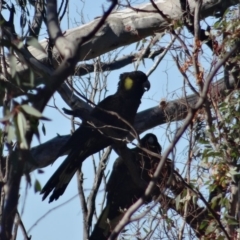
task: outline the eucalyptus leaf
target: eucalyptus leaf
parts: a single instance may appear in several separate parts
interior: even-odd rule
[[[40,192],[42,188],[41,189],[41,185],[39,181],[37,180],[35,180],[34,187],[34,191],[35,193]]]
[[[13,126],[9,126],[8,129],[7,142],[9,143],[14,140],[16,139],[16,135],[15,128]]]
[[[17,116],[17,125],[19,133],[20,141],[21,142],[20,145],[21,149],[28,149],[27,141],[26,140],[25,136],[27,129],[28,126],[27,123],[26,119],[23,113],[21,112],[19,112]]]
[[[44,49],[40,44],[36,38],[31,37],[27,38],[27,41],[26,41],[28,45],[33,47],[37,49],[43,53],[45,54],[46,53]]]
[[[24,104],[26,105],[21,105],[21,107],[24,111],[25,112],[30,115],[34,116],[38,118],[41,118],[42,117],[42,113],[36,109],[30,106],[30,105]]]

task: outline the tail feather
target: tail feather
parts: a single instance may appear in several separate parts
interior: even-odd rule
[[[75,144],[65,160],[60,166],[57,170],[52,176],[44,187],[41,192],[42,195],[43,193],[43,200],[53,191],[52,195],[50,196],[49,203],[53,201],[53,200],[57,200],[64,192],[67,186],[71,180],[73,176],[84,160],[90,155],[95,153],[100,150],[109,145],[109,142],[99,140],[99,139],[91,137],[87,140],[87,142],[86,140],[82,146],[79,142],[80,141],[75,141],[74,145]],[[76,143],[80,144],[81,148],[77,146]],[[64,147],[65,150],[69,148],[67,143],[67,147]],[[77,135],[73,135],[75,140],[76,136]],[[69,140],[70,143],[73,140]]]
[[[42,200],[43,200],[53,191],[49,199],[49,203],[53,201],[58,199],[64,192],[69,183],[74,175],[78,168],[79,167],[74,164],[74,161],[71,161],[67,156],[67,158],[60,166],[57,170],[48,181],[41,191],[41,194],[43,194]]]

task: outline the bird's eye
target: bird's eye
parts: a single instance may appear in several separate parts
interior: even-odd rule
[[[150,89],[150,85],[151,86],[149,81],[148,80],[144,82],[143,85],[144,90],[147,91]]]

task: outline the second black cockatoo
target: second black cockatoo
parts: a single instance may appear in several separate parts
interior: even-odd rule
[[[90,237],[90,240],[106,240],[110,236],[111,232],[118,223],[123,216],[125,211],[134,203],[144,194],[144,190],[139,188],[135,184],[129,171],[122,158],[120,157],[115,160],[112,172],[108,181],[106,189],[107,193],[107,201],[106,206],[103,210],[98,220]],[[137,169],[139,175],[145,182],[149,183],[154,172],[160,160],[161,148],[160,144],[158,142],[157,137],[153,134],[146,134],[140,141],[140,146],[149,150],[150,151],[159,155],[159,157],[151,156],[153,155],[146,153],[143,149],[137,147],[130,150],[132,158],[126,160],[134,162]],[[166,171],[166,176],[171,174],[167,171]],[[157,181],[161,183],[161,180]]]
[[[53,192],[49,199],[49,202],[56,200],[62,195],[77,170],[81,165],[82,162],[89,156],[112,144],[113,144],[113,139],[100,131],[107,128],[116,132],[118,137],[122,138],[126,137],[129,132],[129,125],[124,122],[125,121],[132,125],[133,125],[136,113],[141,101],[144,92],[150,88],[150,83],[146,75],[140,71],[134,71],[132,72],[127,72],[120,75],[120,80],[118,84],[118,88],[115,94],[109,96],[103,100],[94,108],[90,114],[91,117],[102,123],[103,125],[95,127],[84,120],[81,125],[73,134],[62,150],[60,150],[59,156],[63,154],[64,152],[69,151],[68,156],[48,181],[41,191],[43,195],[43,201],[53,190]]]

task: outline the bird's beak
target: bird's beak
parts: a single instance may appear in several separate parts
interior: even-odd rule
[[[149,87],[151,86],[149,81],[148,80],[144,82],[143,84],[143,88],[146,92],[147,91],[151,88]]]

